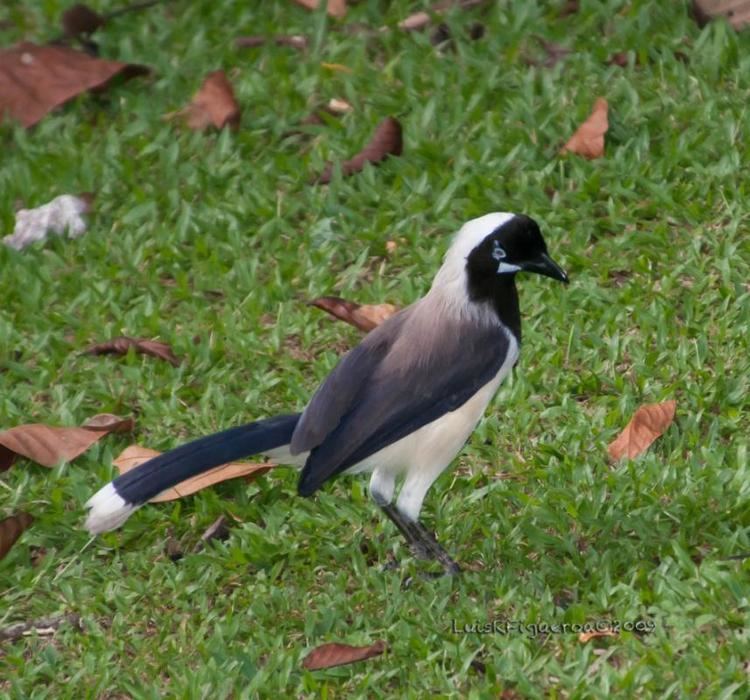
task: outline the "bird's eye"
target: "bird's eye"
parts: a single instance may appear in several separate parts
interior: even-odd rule
[[[501,260],[507,258],[507,253],[500,245],[497,241],[493,241],[493,248],[492,255],[493,259],[497,260]]]

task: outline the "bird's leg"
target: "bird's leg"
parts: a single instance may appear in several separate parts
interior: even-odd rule
[[[447,575],[454,575],[460,573],[461,569],[434,537],[421,523],[413,520],[399,511],[393,504],[388,503],[379,505],[388,518],[393,522],[402,533],[407,541],[416,551],[418,555],[438,561]]]

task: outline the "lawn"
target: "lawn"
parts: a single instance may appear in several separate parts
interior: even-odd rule
[[[88,233],[74,241],[58,237],[20,252],[0,247],[0,429],[31,422],[73,426],[102,411],[136,417],[134,435],[109,435],[78,459],[50,470],[22,460],[0,477],[0,517],[26,509],[38,519],[0,563],[0,627],[59,613],[78,613],[83,626],[0,644],[0,695],[11,698],[498,697],[507,698],[746,697],[750,676],[750,470],[747,457],[750,324],[750,30],[737,34],[721,21],[699,29],[680,2],[582,1],[579,12],[560,17],[562,3],[515,0],[447,14],[453,43],[436,49],[427,32],[400,32],[395,25],[420,3],[363,0],[340,23],[286,1],[194,0],[122,16],[96,35],[103,56],[149,65],[154,73],[73,101],[32,128],[0,126],[0,233],[11,233],[17,204],[35,207],[62,193],[95,192]],[[305,303],[322,294],[405,306],[426,291],[455,230],[469,218],[494,210],[524,212],[540,222],[552,254],[572,276],[568,288],[534,276],[518,278],[525,331],[521,359],[451,472],[444,473],[427,497],[423,517],[466,571],[459,577],[430,580],[368,497],[365,477],[339,478],[309,500],[296,497],[296,473],[280,469],[254,482],[231,481],[174,503],[144,507],[121,530],[91,540],[82,527],[84,501],[116,472],[111,460],[131,442],[166,450],[189,438],[303,406],[317,384],[362,334]],[[162,118],[186,103],[209,71],[226,69],[243,110],[240,129],[198,133]],[[349,158],[388,114],[404,126],[404,155],[325,186],[309,184],[328,159]],[[676,399],[676,421],[642,457],[611,463],[606,448],[641,404]],[[11,2],[0,45],[54,38],[65,1]],[[608,99],[611,115],[605,157],[593,161],[557,153],[599,97]],[[120,334],[164,340],[184,359],[179,367],[135,353],[122,358],[82,356],[85,346]],[[315,645],[336,641],[363,646],[381,639],[388,647],[381,657],[325,671],[304,671],[301,661]],[[278,33],[310,36],[306,54],[286,46],[234,47],[237,35]],[[290,135],[315,106],[335,97],[352,103],[352,113]],[[543,632],[533,626],[594,623],[620,621],[620,634],[583,643],[574,629]],[[230,518],[230,536],[193,552],[202,532],[222,513]],[[540,38],[572,49],[556,66],[528,65],[545,56]],[[346,29],[361,23],[390,29],[366,36]],[[471,40],[471,23],[484,23],[484,37]],[[168,556],[167,543],[186,552],[177,562]],[[100,11],[121,6],[113,0],[90,3]],[[618,52],[627,52],[625,66],[607,63]],[[497,620],[494,634],[471,629]],[[402,566],[383,571],[391,557]]]

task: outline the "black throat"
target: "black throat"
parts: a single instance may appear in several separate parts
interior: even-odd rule
[[[514,275],[505,274],[488,276],[482,275],[472,275],[470,271],[468,278],[468,290],[470,299],[477,303],[488,303],[493,309],[502,323],[509,328],[520,345],[521,341],[521,321],[519,301]]]

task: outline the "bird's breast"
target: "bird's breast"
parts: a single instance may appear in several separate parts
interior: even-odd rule
[[[349,473],[371,472],[375,468],[398,472],[424,468],[446,468],[469,438],[499,386],[515,365],[519,351],[518,343],[512,333],[508,333],[509,339],[508,352],[502,365],[494,377],[477,391],[471,398],[454,410],[446,413],[410,434],[375,453],[346,471]]]

